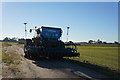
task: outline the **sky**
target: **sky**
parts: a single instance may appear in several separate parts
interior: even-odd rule
[[[120,0],[0,0],[3,2],[116,2],[120,1]]]
[[[2,39],[6,37],[13,37],[24,38],[24,22],[27,22],[27,30],[32,29],[36,26],[41,27],[42,25],[46,25],[56,27],[62,28],[63,32],[62,38],[60,38],[64,41],[66,41],[67,36],[66,35],[66,31],[68,26],[70,27],[69,31],[69,35],[68,39],[73,41],[76,42],[84,42],[90,40],[97,40],[99,39],[103,41],[111,42],[118,41],[118,2],[2,2],[0,8],[2,7],[2,11],[0,14],[0,15],[2,18],[2,27],[2,36],[0,36],[0,39]],[[27,32],[27,36],[28,38],[32,38],[34,35],[34,33],[31,33]]]

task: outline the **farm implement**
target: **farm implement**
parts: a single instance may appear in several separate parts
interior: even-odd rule
[[[68,44],[65,44],[62,40],[61,42],[60,38],[62,34],[62,32],[61,28],[58,28],[50,27],[43,26],[40,28],[35,27],[36,36],[35,36],[31,39],[27,39],[26,38],[24,47],[25,57],[28,58],[32,58],[41,57],[56,58],[71,57],[78,57],[80,55],[77,51],[76,46],[72,41],[68,42]],[[70,48],[66,47],[66,45],[71,46]],[[33,29],[30,29],[30,31],[31,33]]]

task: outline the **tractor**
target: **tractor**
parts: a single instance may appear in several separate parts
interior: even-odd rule
[[[41,28],[37,28],[35,27],[36,36],[35,36],[31,39],[26,39],[25,42],[24,48],[25,58],[32,59],[30,58],[42,57],[51,58],[55,58],[59,59],[65,57],[79,57],[80,55],[81,54],[77,52],[77,49],[75,44],[71,41],[67,42],[67,44],[65,44],[62,40],[61,42],[60,38],[62,35],[62,29],[60,28],[50,27],[42,26]],[[30,32],[32,32],[32,29],[30,29]],[[66,45],[68,46],[72,46],[70,47],[66,47]]]

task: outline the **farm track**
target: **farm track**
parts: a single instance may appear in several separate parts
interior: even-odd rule
[[[2,74],[3,78],[83,78],[81,79],[88,78],[94,78],[92,79],[99,78],[108,78],[108,77],[100,73],[94,71],[87,68],[82,67],[77,65],[78,64],[75,64],[71,63],[66,61],[68,60],[54,60],[46,59],[40,58],[42,59],[31,60],[24,58],[24,56],[23,47],[21,47],[15,44],[11,45],[13,46],[5,47],[3,47],[3,50],[9,52],[11,52],[12,51],[17,53],[21,59],[21,61],[19,65],[17,66],[19,70],[16,75],[14,74],[10,71],[7,71],[9,70],[5,68],[9,66],[7,66],[3,64],[3,71],[4,73]],[[13,75],[8,75],[11,74]]]

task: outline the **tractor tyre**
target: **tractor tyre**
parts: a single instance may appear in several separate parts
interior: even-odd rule
[[[30,59],[31,59],[31,56],[26,52],[24,56],[25,58]]]
[[[49,59],[51,59],[60,60],[64,58],[62,57],[49,57]]]
[[[39,59],[39,56],[37,55],[31,55],[31,57],[34,61],[35,60]]]

